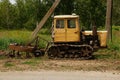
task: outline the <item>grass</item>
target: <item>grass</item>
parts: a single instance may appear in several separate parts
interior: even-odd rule
[[[29,40],[32,33],[32,31],[22,30],[10,30],[12,31],[5,30],[1,30],[0,33],[0,50],[6,50],[7,49],[9,44],[12,43],[24,44],[25,45]],[[43,31],[37,35],[39,36],[49,41],[50,41],[50,36],[49,35],[45,35],[46,30],[42,29],[44,30],[40,30]],[[45,41],[41,40],[40,41],[39,45],[40,43],[40,47],[45,47],[47,43]]]
[[[6,59],[6,57],[4,56],[0,56],[0,60]]]
[[[22,63],[23,64],[35,66],[37,63],[36,61],[27,61]]]
[[[23,62],[22,64],[24,65],[28,65],[35,66],[41,61],[41,58],[31,58],[33,59],[28,59],[28,60]]]
[[[10,62],[6,62],[4,65],[4,67],[11,67],[16,66],[14,64]]]
[[[113,31],[112,38],[112,42],[110,42],[108,43],[110,51],[111,50],[120,51],[120,26],[113,26],[113,30],[112,33]]]
[[[34,71],[49,70],[64,71],[73,71],[71,70],[76,71],[77,69],[77,71],[81,70],[86,71],[120,71],[120,61],[118,60],[45,60],[38,58],[33,58],[31,59],[12,59],[0,60],[0,71]]]
[[[115,59],[120,60],[120,55],[119,51],[112,51],[108,49],[102,49],[104,50],[100,50],[94,53],[94,55],[95,59],[99,59],[97,60],[103,59],[104,61],[104,59],[108,60],[112,60]]]

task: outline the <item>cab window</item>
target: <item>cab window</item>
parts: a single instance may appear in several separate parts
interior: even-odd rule
[[[64,28],[64,20],[56,20],[56,28]]]
[[[68,27],[69,28],[76,28],[75,19],[71,19],[73,20],[69,20],[67,21]]]

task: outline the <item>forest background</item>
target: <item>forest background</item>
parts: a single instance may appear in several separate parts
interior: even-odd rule
[[[36,26],[36,23],[40,22],[40,21],[51,6],[53,4],[54,0],[15,0],[15,2],[14,4],[9,1],[10,0],[0,0],[0,29],[12,30],[17,29],[21,29],[34,30]],[[91,28],[94,22],[98,28],[103,28],[105,27],[106,9],[106,0],[61,0],[60,4],[59,5],[56,9],[53,14],[54,15],[70,14],[75,13],[80,16],[80,25],[86,29],[91,29]],[[116,26],[120,25],[120,4],[119,6],[120,2],[119,0],[113,0],[113,13],[112,20],[113,18],[112,23],[115,27]],[[51,16],[48,20],[44,28],[50,28],[52,24],[51,25],[53,17]]]

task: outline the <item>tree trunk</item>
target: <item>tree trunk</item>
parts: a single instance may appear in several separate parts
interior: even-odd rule
[[[108,31],[107,38],[108,40],[112,41],[112,0],[107,0],[107,5],[106,18],[106,30]]]

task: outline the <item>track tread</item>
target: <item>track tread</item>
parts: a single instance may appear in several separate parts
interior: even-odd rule
[[[58,45],[60,44],[56,45],[53,45],[48,49],[47,54],[48,52],[48,57],[51,59],[57,59],[55,58],[61,59],[59,58],[64,59],[90,59],[92,56],[93,50],[92,46],[88,45],[84,44],[86,45],[74,45],[62,44]]]

